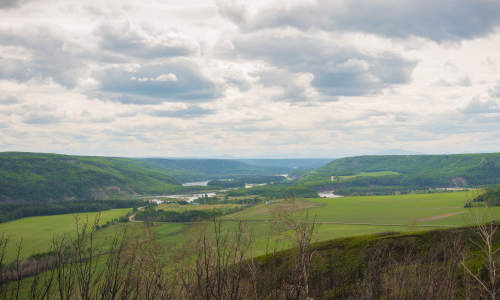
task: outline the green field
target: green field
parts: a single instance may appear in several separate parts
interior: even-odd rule
[[[377,171],[373,172],[360,172],[354,175],[344,176],[338,176],[339,180],[342,181],[348,180],[351,179],[358,177],[375,177],[382,176],[399,175],[399,173],[398,172],[388,171]]]
[[[482,215],[489,214],[500,220],[500,206],[489,209],[464,209],[464,203],[478,195],[476,191],[461,192],[399,195],[383,196],[367,196],[332,198],[304,199],[298,200],[296,205],[305,211],[311,219],[315,217],[318,224],[314,240],[320,241],[343,237],[385,232],[401,232],[425,230],[447,227],[464,226],[474,224],[474,214],[478,212]],[[266,248],[286,249],[290,244],[276,229],[276,225],[272,222],[274,209],[283,203],[276,202],[271,204],[260,204],[236,213],[224,216],[224,227],[228,230],[235,228],[238,220],[246,220],[253,233],[255,244],[255,255],[265,253]],[[183,236],[195,236],[197,227],[185,227],[179,236],[175,235],[162,239],[162,243],[169,244],[171,239],[181,242]],[[157,224],[158,231],[163,227],[167,228],[173,224]]]
[[[464,209],[464,203],[478,195],[476,191],[462,192],[377,196],[367,196],[332,198],[296,199],[296,206],[311,218],[315,218],[318,223],[314,241],[320,241],[338,238],[384,232],[402,232],[440,228],[444,226],[462,226],[474,224],[473,212],[480,211],[482,215],[488,212],[484,209]],[[283,250],[291,246],[286,231],[280,231],[273,219],[273,210],[286,205],[282,200],[267,204],[259,204],[235,213],[222,217],[224,230],[235,229],[239,220],[246,220],[255,242],[254,247],[254,255],[264,254],[269,249]],[[23,257],[27,257],[35,253],[47,251],[52,237],[58,234],[71,233],[74,229],[74,215],[59,215],[55,216],[28,218],[0,225],[0,232],[6,232],[14,242],[22,237],[24,246]],[[153,228],[159,243],[167,252],[173,252],[175,248],[180,247],[185,243],[191,243],[199,231],[210,227],[207,222],[196,224],[168,223],[156,223]],[[105,247],[124,225],[136,230],[142,226],[139,221],[125,225],[119,224],[98,231],[97,242]],[[128,209],[120,209],[102,212],[102,222],[124,215]],[[500,219],[500,206],[487,210],[495,217]],[[93,219],[94,213],[80,214]],[[12,243],[9,253],[11,259],[14,245]],[[188,206],[174,205],[179,209],[184,209]],[[198,208],[212,207],[210,205],[204,205]]]
[[[99,213],[91,213],[70,214],[36,217],[31,217],[0,224],[0,234],[5,234],[9,239],[7,254],[7,261],[14,259],[15,255],[16,244],[22,240],[22,257],[25,258],[37,253],[41,253],[49,251],[52,238],[59,235],[70,234],[75,231],[75,217],[77,216],[83,221],[88,219],[91,223]],[[131,209],[114,209],[101,212],[100,223],[102,224],[125,215]],[[110,228],[103,229],[101,237],[104,239],[113,234],[113,230],[118,227],[110,226]]]
[[[298,201],[300,207],[308,209],[309,216],[316,216],[317,222],[335,222],[347,224],[358,224],[363,223],[377,225],[400,225],[404,226],[437,225],[461,226],[470,224],[469,215],[473,210],[464,208],[465,203],[477,195],[475,191],[417,194],[380,196],[359,196],[332,198],[302,199]],[[269,205],[262,204],[251,208],[225,217],[225,218],[265,220],[272,217],[271,210],[280,203],[274,203]],[[495,207],[488,210],[494,215],[500,217],[500,207]],[[452,216],[445,217],[446,214],[457,214]]]
[[[168,211],[173,211],[182,212],[190,210],[204,210],[223,209],[221,210],[227,209],[231,209],[243,207],[243,205],[241,204],[214,204],[186,205],[182,205],[174,203],[171,203],[167,204],[161,204],[156,208],[158,209]]]

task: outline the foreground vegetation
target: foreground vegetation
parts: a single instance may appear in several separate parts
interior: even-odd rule
[[[296,199],[297,207],[305,211],[311,216],[316,216],[317,225],[315,237],[315,241],[322,241],[330,239],[391,231],[405,232],[420,229],[440,228],[444,226],[454,227],[474,224],[473,210],[485,210],[481,208],[467,209],[463,207],[466,202],[477,197],[477,192],[464,192],[379,196],[361,196],[353,197]],[[224,229],[233,229],[238,221],[248,221],[248,226],[255,234],[253,252],[257,255],[264,254],[267,248],[277,246],[281,250],[290,246],[288,242],[279,240],[279,236],[272,229],[271,222],[276,218],[275,213],[282,206],[283,200],[268,200],[251,197],[229,197],[221,196],[217,198],[203,197],[198,200],[199,205],[187,204],[183,205],[172,203],[159,205],[156,209],[167,211],[175,211],[175,217],[195,214],[185,212],[194,210],[221,211]],[[28,256],[35,253],[48,251],[47,247],[54,233],[60,233],[70,231],[74,216],[71,214],[67,215],[27,218],[0,225],[0,232],[10,233],[14,243],[22,237]],[[175,224],[166,224],[158,223],[152,227],[154,232],[162,233],[169,232],[169,236],[162,236],[158,242],[160,246],[165,247],[182,242],[187,236],[196,234],[197,226],[184,226],[182,231],[171,231]],[[103,211],[101,220],[110,220],[125,215],[130,209]],[[494,207],[490,209],[493,216],[500,219],[500,207]],[[98,237],[108,235],[108,229],[97,233]],[[112,216],[108,217],[113,212]]]
[[[159,236],[150,224],[131,224],[116,232],[108,248],[103,249],[96,241],[98,231],[96,223],[77,223],[74,239],[53,239],[50,256],[27,264],[17,261],[9,265],[0,262],[0,298],[22,299],[279,299],[463,299],[496,298],[500,276],[493,272],[499,248],[498,224],[487,221],[471,228],[453,229],[402,234],[388,233],[313,243],[316,227],[315,219],[302,209],[298,209],[295,202],[291,201],[276,211],[272,226],[293,247],[285,251],[270,247],[263,256],[256,257],[252,251],[255,234],[244,221],[231,228],[224,227],[222,221],[214,220],[198,227],[196,233],[185,237],[185,243],[167,248],[159,246]],[[0,237],[0,258],[2,249],[9,243]]]

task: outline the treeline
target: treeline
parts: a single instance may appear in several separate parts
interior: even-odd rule
[[[253,175],[255,176],[238,176],[234,178],[228,179],[222,179],[212,180],[208,182],[208,186],[216,186],[226,188],[230,188],[245,187],[246,184],[258,184],[273,183],[277,183],[285,181],[286,177],[280,176]]]
[[[92,201],[63,201],[40,203],[0,203],[0,223],[19,219],[24,217],[43,216],[72,213],[93,212],[111,209],[124,208],[134,208],[146,205],[144,201],[138,200],[105,200],[99,201],[96,200]]]
[[[500,206],[500,186],[495,186],[497,187],[491,187],[487,189],[484,193],[476,197],[470,202],[466,203],[465,207],[467,208],[470,207],[487,205],[488,206]]]
[[[276,199],[287,198],[293,196],[299,198],[311,198],[318,197],[318,194],[312,189],[304,185],[276,184],[271,185],[257,186],[251,188],[231,190],[227,192],[227,196],[261,196],[268,199]]]
[[[262,202],[258,197],[239,199],[233,199],[226,195],[224,199],[220,199],[217,197],[206,197],[208,196],[198,198],[193,201],[193,203],[206,204],[237,204],[250,205],[254,205],[259,203]]]
[[[215,218],[223,215],[241,211],[244,207],[236,207],[229,209],[222,209],[218,208],[203,210],[170,211],[152,208],[148,208],[138,211],[137,212],[134,218],[139,221],[160,222],[196,222]]]

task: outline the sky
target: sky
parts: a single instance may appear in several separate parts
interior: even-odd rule
[[[370,0],[276,0],[270,1],[130,0],[0,0],[0,151],[50,152],[83,155],[181,157],[262,157],[277,158],[306,157],[336,157],[380,153],[458,153],[500,152],[500,0]]]

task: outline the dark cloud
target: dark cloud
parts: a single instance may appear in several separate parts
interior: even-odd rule
[[[410,82],[412,72],[417,63],[407,59],[398,54],[387,52],[376,54],[366,54],[355,48],[347,45],[342,45],[338,42],[313,37],[307,34],[270,31],[270,32],[241,35],[232,41],[234,49],[226,55],[234,55],[239,58],[263,60],[278,68],[278,73],[289,72],[289,78],[276,74],[265,73],[261,78],[263,84],[274,84],[282,86],[284,81],[289,81],[298,73],[310,73],[314,76],[311,83],[318,91],[327,96],[333,97],[338,96],[355,96],[379,93],[381,89],[395,85]],[[291,93],[301,96],[296,84],[289,84]]]
[[[433,85],[437,86],[446,87],[454,87],[459,86],[464,87],[468,87],[472,85],[472,82],[469,76],[465,76],[458,79],[459,80],[451,81],[441,79],[435,82]]]
[[[470,114],[480,114],[495,113],[500,112],[500,103],[498,103],[494,100],[483,100],[483,101],[477,98],[476,98],[472,100],[461,110],[463,113]]]
[[[0,97],[0,105],[4,105],[15,104],[19,103],[19,100],[13,97],[1,96]]]
[[[306,94],[306,90],[304,84],[299,83],[296,75],[289,71],[284,69],[277,69],[279,70],[265,71],[258,74],[260,79],[259,81],[262,85],[267,87],[278,86],[283,89],[283,94],[275,98],[275,100],[280,100],[294,102],[303,102],[309,100],[310,97]],[[330,101],[337,100],[333,98],[329,98]]]
[[[184,109],[170,110],[155,110],[149,113],[149,115],[159,117],[177,118],[184,119],[190,119],[202,117],[208,115],[215,113],[215,111],[210,109],[205,109],[198,106],[190,106]]]
[[[24,119],[24,123],[34,125],[42,125],[58,123],[62,120],[59,116],[52,114],[48,112],[38,112],[36,113],[29,113]]]
[[[23,4],[29,1],[27,0],[0,0],[0,9],[5,8],[10,8],[18,6]]]
[[[489,91],[490,96],[494,98],[500,98],[500,81],[497,81],[496,85],[492,88]]]
[[[101,48],[112,51],[117,54],[123,54],[136,57],[149,58],[162,57],[185,56],[195,53],[198,49],[198,45],[182,36],[177,32],[173,30],[168,31],[162,34],[155,33],[150,30],[148,30],[134,26],[127,22],[118,25],[106,24],[101,25],[97,31],[100,41]]]
[[[130,70],[120,67],[111,68],[95,73],[94,76],[100,83],[100,91],[107,94],[106,96],[112,100],[118,101],[123,103],[146,104],[151,104],[169,101],[182,101],[193,102],[208,101],[213,99],[218,96],[218,90],[214,83],[202,75],[199,71],[197,65],[186,60],[182,61],[155,63],[144,65],[134,70]]]
[[[401,38],[416,36],[430,39],[436,41],[456,41],[484,36],[494,31],[500,21],[500,1],[492,0],[443,0],[439,1],[429,0],[383,1],[374,0],[370,1],[364,0],[334,1],[325,0],[309,1],[296,5],[285,3],[280,5],[274,2],[270,5],[256,12],[239,1],[218,0],[219,12],[246,30],[253,30],[276,27],[293,27],[305,30],[312,29],[336,31],[363,32],[390,37]]]
[[[37,28],[27,28],[15,30],[0,30],[0,44],[6,46],[21,47],[29,53],[30,57],[26,59],[18,58],[0,57],[0,78],[4,79],[20,81],[26,81],[35,78],[45,79],[50,78],[59,83],[66,86],[71,87],[75,85],[84,66],[84,64],[77,50],[70,43],[59,37],[52,31],[44,26]]]

